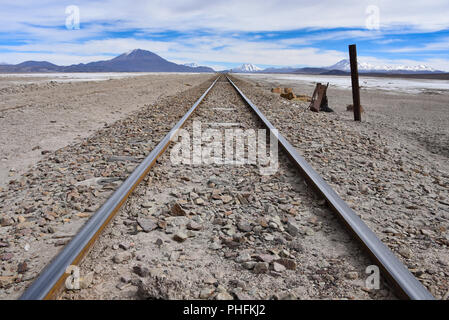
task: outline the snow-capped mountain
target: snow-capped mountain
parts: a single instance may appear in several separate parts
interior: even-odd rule
[[[195,68],[200,66],[196,63],[187,63],[183,64],[185,66],[192,67]]]
[[[236,68],[231,69],[232,72],[241,73],[250,72],[254,72],[261,71],[262,69],[252,64],[251,64],[247,63],[249,64],[244,64]]]
[[[381,65],[376,65],[368,63],[362,62],[358,62],[358,72],[367,72],[390,73],[428,73],[441,72],[431,67],[423,65],[411,66],[399,65],[401,66]],[[343,71],[350,72],[350,60],[344,59],[333,65],[325,68],[331,70],[339,70]]]

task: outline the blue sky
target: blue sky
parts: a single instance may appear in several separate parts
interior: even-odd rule
[[[30,1],[17,0],[13,2],[0,0],[0,62],[17,63],[27,60],[44,60],[63,65],[107,59],[135,48],[150,50],[171,61],[182,63],[194,62],[203,65],[211,66],[217,70],[233,67],[245,63],[253,63],[261,67],[302,66],[329,66],[347,57],[348,44],[356,43],[360,61],[381,65],[427,65],[440,70],[449,71],[449,0],[409,1],[355,1],[343,0],[301,1],[297,0],[267,1],[232,0],[222,1],[203,0],[129,1],[108,0],[104,1],[56,1],[52,0]],[[79,9],[80,29],[67,28],[66,21],[72,15],[65,9],[72,4]]]

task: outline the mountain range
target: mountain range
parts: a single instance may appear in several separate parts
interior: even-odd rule
[[[245,64],[237,68],[232,69],[228,71],[239,73],[252,73],[256,72],[265,73],[291,73],[304,74],[327,75],[346,75],[350,74],[350,60],[344,59],[331,66],[325,67],[314,67],[296,68],[292,67],[272,68],[262,69],[252,64]],[[403,66],[375,65],[363,62],[358,62],[358,69],[359,73],[363,73],[398,74],[422,74],[445,73],[443,72],[424,65],[412,66]]]
[[[13,65],[0,65],[0,71],[5,73],[10,72],[215,72],[212,68],[201,66],[180,65],[166,60],[152,52],[140,49],[135,49],[109,60],[99,61],[83,64],[84,63],[67,66],[60,66],[44,61],[28,61]]]
[[[68,66],[61,66],[45,61],[27,61],[15,65],[7,64],[0,64],[0,73],[22,73],[45,72],[216,72],[212,68],[204,66],[200,66],[195,63],[177,64],[169,61],[152,52],[140,49],[137,49],[124,53],[112,59]],[[282,73],[326,75],[346,75],[350,74],[350,65],[349,60],[344,59],[331,66],[325,67],[313,67],[297,68],[293,67],[271,68],[262,69],[255,65],[250,63],[246,63],[238,67],[223,71],[223,72],[246,73]],[[358,66],[359,73],[371,74],[406,75],[419,75],[424,74],[431,75],[445,73],[424,65],[412,66],[401,66],[375,65],[359,61]]]

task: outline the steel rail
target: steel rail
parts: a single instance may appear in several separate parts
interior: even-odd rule
[[[376,262],[386,277],[396,287],[399,297],[415,300],[433,300],[434,298],[427,290],[410,272],[397,258],[391,251],[343,200],[338,195],[324,180],[307,162],[285,138],[279,133],[277,137],[278,142],[297,167],[318,192],[324,197],[332,209],[367,250],[370,255]],[[228,76],[228,80],[242,98],[251,108],[268,129],[272,132],[275,128],[254,103],[250,101]]]
[[[52,260],[20,298],[22,300],[38,300],[55,298],[57,294],[62,287],[68,275],[66,272],[67,267],[71,265],[78,265],[104,229],[116,214],[136,187],[144,178],[148,173],[160,155],[162,155],[169,145],[172,139],[213,87],[221,76],[218,76],[210,86],[171,130],[131,174],[102,206],[86,223],[81,229],[55,258]]]

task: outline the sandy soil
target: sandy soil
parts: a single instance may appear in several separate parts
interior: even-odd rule
[[[430,90],[419,94],[409,93],[397,93],[392,91],[367,89],[362,88],[360,92],[362,105],[366,111],[363,115],[363,122],[368,129],[374,131],[378,130],[385,138],[394,140],[399,137],[406,143],[420,146],[433,154],[442,155],[439,159],[446,162],[449,155],[449,92],[442,91],[438,92]],[[240,75],[243,79],[248,79],[267,91],[274,87],[291,87],[296,94],[312,95],[316,84],[299,81],[289,80],[274,80],[271,76],[267,75],[257,77]],[[352,112],[345,112],[347,104],[352,104],[352,93],[350,89],[343,89],[330,86],[328,92],[329,106],[337,112],[342,119],[353,120]],[[362,77],[360,83],[364,82]]]
[[[0,77],[0,187],[4,187],[10,180],[18,177],[39,160],[43,158],[43,154],[56,150],[86,137],[106,124],[110,124],[122,118],[136,110],[152,103],[162,96],[175,95],[207,79],[211,74],[154,74],[137,77],[94,82],[95,81],[59,83],[40,77]]]

